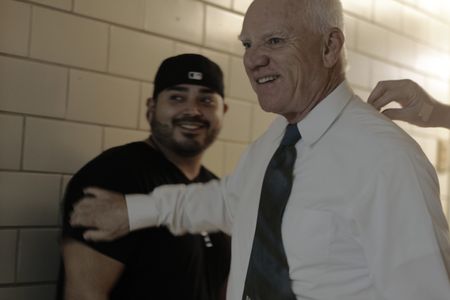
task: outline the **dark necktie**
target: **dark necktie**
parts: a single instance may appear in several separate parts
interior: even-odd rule
[[[296,152],[295,145],[301,137],[296,124],[289,124],[281,143],[274,154],[267,168],[264,178],[261,193],[256,227],[248,269],[244,289],[242,300],[296,300],[291,287],[291,281],[289,275],[289,268],[282,240],[281,227],[283,214],[292,188],[293,176],[293,168],[296,158]]]

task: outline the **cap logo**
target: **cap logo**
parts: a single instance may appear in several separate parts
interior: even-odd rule
[[[202,80],[203,78],[203,74],[200,72],[189,72],[188,74],[188,78],[192,80]]]

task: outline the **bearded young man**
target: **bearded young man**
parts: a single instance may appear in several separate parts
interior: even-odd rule
[[[223,75],[219,67],[204,56],[192,54],[185,54],[166,59],[161,65],[155,77],[153,97],[148,100],[148,117],[152,132],[148,139],[109,149],[85,165],[71,180],[66,191],[62,247],[65,273],[64,292],[65,300],[104,299],[136,300],[141,299],[170,299],[215,300],[224,299],[230,256],[230,238],[222,233],[202,233],[175,237],[165,228],[155,228],[136,231],[116,241],[104,243],[87,242],[82,237],[83,229],[73,229],[67,222],[73,205],[83,194],[83,189],[89,186],[95,186],[123,193],[150,193],[155,187],[165,184],[206,182],[217,177],[200,164],[204,152],[216,138],[222,126],[223,116],[227,109],[224,99]],[[64,278],[59,278],[61,288]]]

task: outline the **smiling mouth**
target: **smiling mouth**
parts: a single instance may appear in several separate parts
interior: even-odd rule
[[[176,125],[181,128],[185,130],[194,131],[206,128],[207,127],[206,124],[202,123],[194,122],[177,122]]]
[[[202,124],[179,124],[177,125],[184,129],[191,130],[196,130],[206,127]]]
[[[269,83],[274,81],[280,77],[279,75],[271,75],[262,77],[256,79],[256,82],[259,84],[264,84]]]

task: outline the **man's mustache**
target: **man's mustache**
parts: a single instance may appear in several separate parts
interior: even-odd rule
[[[184,117],[180,117],[173,120],[173,124],[175,125],[179,125],[181,123],[187,123],[189,122],[202,124],[203,126],[208,127],[210,126],[210,122],[200,116],[186,116]]]

